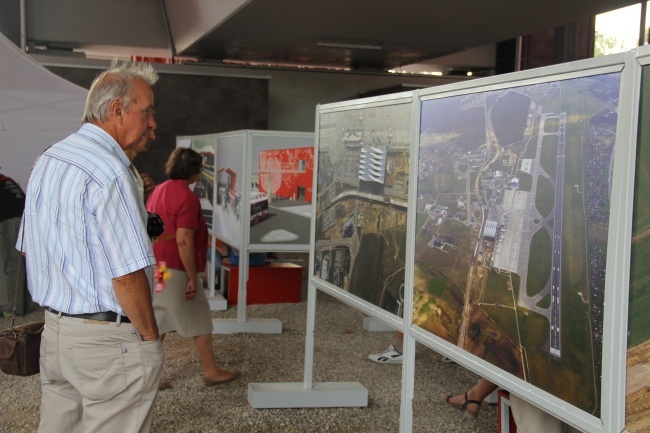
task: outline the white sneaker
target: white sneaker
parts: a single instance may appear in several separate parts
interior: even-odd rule
[[[372,354],[367,357],[372,361],[383,364],[402,364],[402,360],[403,356],[402,353],[397,352],[392,343],[386,350],[380,353],[376,354]]]

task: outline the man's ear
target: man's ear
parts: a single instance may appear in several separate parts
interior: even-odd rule
[[[115,101],[111,102],[109,111],[112,117],[117,120],[118,120],[121,124],[124,113],[123,104],[119,101]]]

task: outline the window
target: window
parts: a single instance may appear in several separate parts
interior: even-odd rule
[[[646,17],[641,18],[642,7],[642,3],[633,5],[598,15],[595,22],[594,55],[596,57],[627,51],[639,47],[640,31],[642,24],[645,29],[643,41],[648,41],[647,28],[644,23],[648,22]]]

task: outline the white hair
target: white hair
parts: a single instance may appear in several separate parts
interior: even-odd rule
[[[152,87],[158,80],[158,75],[152,64],[148,63],[134,62],[124,62],[120,63],[113,61],[108,69],[100,74],[93,82],[87,96],[84,112],[82,119],[82,123],[91,123],[107,120],[111,103],[116,100],[121,102],[127,112],[133,100],[134,92],[137,81],[142,81]]]

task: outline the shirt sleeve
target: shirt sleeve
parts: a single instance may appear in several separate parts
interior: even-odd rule
[[[147,234],[145,225],[146,213],[142,202],[138,196],[129,173],[125,171],[107,184],[100,190],[94,204],[94,213],[102,246],[112,277],[116,278],[149,266],[155,263],[150,240]]]
[[[176,224],[177,228],[182,228],[191,229],[195,231],[199,229],[199,220],[198,216],[201,211],[199,199],[193,193],[189,193],[185,200],[183,200],[178,209]]]

